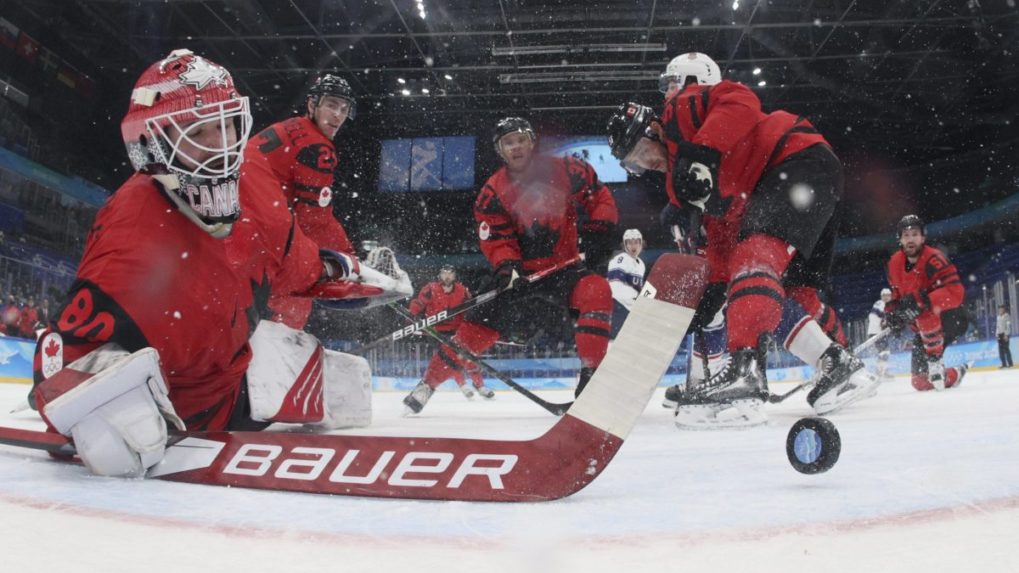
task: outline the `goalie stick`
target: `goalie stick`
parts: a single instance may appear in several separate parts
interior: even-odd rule
[[[562,403],[555,403],[546,401],[515,381],[509,376],[493,367],[476,355],[454,343],[450,337],[437,331],[432,327],[427,327],[422,331],[445,346],[449,348],[463,359],[472,362],[482,368],[485,372],[501,381],[514,390],[520,393],[528,399],[554,415],[563,416],[574,402]],[[404,318],[413,321],[415,317],[407,310],[395,302],[387,305]]]
[[[366,351],[387,342],[394,342],[421,331],[425,328],[445,321],[484,303],[491,301],[501,293],[502,289],[493,289],[477,296],[451,309],[444,310],[416,321],[412,324],[392,332],[349,352],[353,354],[361,354]],[[580,262],[583,258],[579,255],[572,258],[518,279],[532,284],[550,275]]]
[[[768,398],[768,403],[781,403],[793,394],[814,384],[814,377],[799,384],[785,393],[781,394],[770,394]],[[884,328],[883,330],[877,333],[866,340],[853,349],[853,354],[856,355],[868,349],[886,336],[892,331],[888,328]]]
[[[455,438],[387,437],[260,432],[185,432],[167,449],[165,458],[149,471],[148,477],[188,483],[353,496],[469,501],[541,501],[558,499],[575,493],[593,481],[613,458],[637,421],[674,356],[689,325],[706,284],[707,264],[702,258],[667,253],[659,258],[612,347],[582,394],[567,413],[542,436],[526,441]],[[71,453],[67,439],[45,432],[0,428],[0,443]]]

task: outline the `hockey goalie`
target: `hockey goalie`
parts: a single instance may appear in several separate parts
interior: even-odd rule
[[[412,291],[408,277],[390,260],[392,275],[379,272],[342,253],[320,249],[297,228],[277,183],[245,173],[241,153],[251,129],[248,99],[238,94],[228,70],[186,50],[177,50],[145,71],[135,85],[121,128],[134,173],[99,211],[67,299],[38,342],[34,364],[34,402],[50,429],[72,439],[80,458],[95,475],[139,476],[164,457],[169,424],[182,430],[259,430],[275,422],[298,423],[321,429],[368,425],[371,419],[370,370],[364,359],[323,349],[314,337],[279,324],[257,320],[270,292],[317,298],[341,307],[363,307],[407,297]]]

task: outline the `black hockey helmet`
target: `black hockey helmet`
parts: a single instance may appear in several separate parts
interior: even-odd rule
[[[527,120],[520,117],[507,117],[500,120],[496,125],[492,134],[492,143],[498,153],[498,141],[504,136],[510,133],[517,132],[521,132],[526,134],[530,137],[532,141],[536,140],[536,135],[531,125]]]
[[[631,102],[620,105],[609,120],[607,126],[607,134],[612,155],[618,159],[622,160],[631,152],[641,137],[647,137],[657,140],[657,136],[649,129],[652,123],[660,120],[650,107]]]
[[[346,100],[350,105],[350,109],[348,115],[348,119],[354,119],[356,114],[356,99],[349,84],[345,79],[333,74],[326,73],[319,76],[309,88],[307,94],[307,99],[313,101],[313,105],[317,106],[320,100],[324,96],[331,96]]]
[[[456,271],[455,267],[451,264],[444,264],[439,268],[439,273],[445,272],[447,271],[451,272],[456,273]]]
[[[919,230],[922,235],[926,235],[924,222],[920,217],[914,214],[910,214],[903,217],[900,220],[897,225],[897,237],[901,237],[904,230],[911,228],[915,228]]]

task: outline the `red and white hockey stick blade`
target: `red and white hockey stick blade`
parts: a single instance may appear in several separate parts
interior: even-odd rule
[[[706,284],[707,266],[702,258],[667,253],[659,259],[614,344],[587,387],[567,414],[542,436],[529,442],[448,438],[379,437],[256,432],[189,433],[168,448],[165,459],[148,473],[150,477],[184,482],[298,492],[377,497],[472,501],[545,501],[572,495],[594,480],[609,463],[633,427],[681,343]]]

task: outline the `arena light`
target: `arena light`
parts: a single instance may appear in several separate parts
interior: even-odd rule
[[[649,70],[647,71],[607,71],[603,72],[591,71],[576,72],[572,73],[556,72],[516,73],[501,74],[497,77],[502,84],[551,83],[570,82],[579,82],[656,81],[661,73]]]
[[[570,45],[563,44],[555,45],[514,46],[510,47],[492,47],[491,52],[492,56],[520,56],[550,54],[570,54],[596,52],[618,53],[623,52],[667,52],[667,46],[663,43],[605,43],[603,44],[592,44]]]

